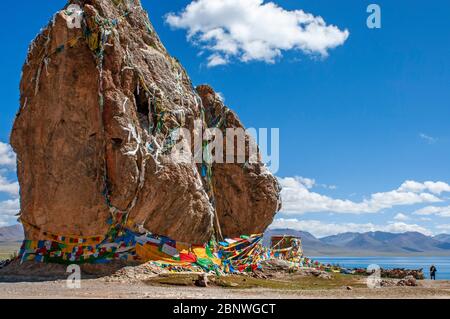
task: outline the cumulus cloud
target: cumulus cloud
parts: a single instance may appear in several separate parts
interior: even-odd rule
[[[359,232],[357,233],[379,231],[395,233],[414,232],[419,232],[426,235],[432,235],[432,232],[425,228],[416,224],[408,224],[401,222],[390,222],[385,225],[379,225],[371,223],[365,223],[361,224],[355,223],[328,223],[316,220],[308,220],[288,219],[280,218],[275,220],[270,227],[271,229],[286,228],[310,232],[312,234],[318,238],[347,232]]]
[[[311,190],[311,182],[305,182],[305,178],[301,177],[288,177],[284,178],[278,178],[282,187],[283,210],[286,214],[293,213],[301,214],[303,213],[324,212],[347,213],[353,214],[372,213],[376,213],[384,209],[391,208],[395,206],[401,206],[425,203],[433,203],[442,202],[442,200],[434,194],[423,191],[416,191],[406,190],[401,188],[386,192],[374,193],[367,198],[359,202],[352,201],[347,199],[337,199],[317,193]],[[432,189],[437,192],[435,188]]]
[[[213,67],[223,65],[225,65],[229,63],[228,59],[218,54],[214,54],[208,57],[208,65],[209,67]]]
[[[0,227],[10,225],[16,222],[17,218],[15,215],[19,212],[20,208],[20,206],[19,199],[8,199],[10,200],[1,201],[0,204]]]
[[[2,176],[9,171],[14,169],[16,164],[16,157],[10,145],[0,142],[0,193],[6,193],[15,197],[17,197],[19,193],[19,183],[15,182],[8,181],[6,177]]]
[[[12,149],[10,145],[0,142],[0,193],[4,193],[8,195],[9,199],[0,201],[0,226],[4,226],[12,224],[17,221],[15,215],[19,212],[20,208],[19,199],[18,200],[19,192],[19,185],[17,181],[10,181],[3,175],[6,173],[11,172],[15,169],[16,161],[16,156]]]
[[[428,191],[434,194],[440,195],[441,194],[445,192],[450,192],[450,185],[444,182],[435,182],[429,181],[422,183],[414,181],[406,181],[400,186],[399,190],[405,192],[413,192],[420,193],[418,192]]]
[[[445,206],[441,207],[437,206],[428,206],[414,212],[413,214],[418,215],[426,216],[430,215],[434,215],[442,217],[450,217],[450,206]]]
[[[314,179],[297,176],[296,179],[299,183],[308,189],[312,189],[316,184],[316,180]]]
[[[411,218],[406,215],[402,213],[399,213],[395,215],[394,220],[399,221],[406,221],[410,219]]]
[[[0,142],[0,166],[5,166],[9,168],[14,168],[16,164],[16,156],[10,145],[2,142]]]
[[[207,60],[210,67],[227,64],[234,58],[244,62],[253,61],[262,61],[273,64],[277,58],[281,57],[283,51],[293,50],[326,57],[329,50],[344,44],[349,36],[349,31],[340,29],[333,25],[328,25],[322,17],[313,15],[300,10],[289,11],[284,9],[272,2],[266,3],[262,0],[194,0],[179,13],[169,13],[166,17],[166,21],[172,28],[186,29],[188,40],[211,54]]]
[[[19,186],[18,182],[13,182],[9,181],[3,176],[2,176],[0,172],[0,193],[3,192],[13,196],[16,197],[19,195]]]

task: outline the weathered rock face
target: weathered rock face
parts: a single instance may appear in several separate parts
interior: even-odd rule
[[[212,175],[209,181],[201,173],[202,165],[191,162],[179,162],[171,154],[171,148],[177,140],[172,133],[181,126],[196,134],[195,121],[205,118],[205,124],[212,125],[218,113],[226,115],[225,127],[243,127],[236,115],[220,102],[211,88],[204,86],[194,89],[187,74],[178,61],[170,56],[160,41],[139,1],[104,0],[70,1],[81,6],[84,15],[80,27],[69,28],[68,21],[75,21],[76,14],[66,10],[58,12],[51,23],[35,40],[30,48],[21,83],[21,106],[13,128],[11,143],[18,156],[18,175],[21,188],[21,215],[27,239],[41,239],[43,231],[61,235],[94,236],[105,234],[109,227],[107,220],[111,214],[119,211],[128,213],[128,227],[147,230],[187,242],[205,242],[214,234],[229,236],[261,232],[270,224],[279,208],[279,187],[276,180],[260,162],[249,164],[215,164],[210,167]]]
[[[249,160],[249,148],[250,138],[246,137],[245,157],[248,161],[239,164],[237,147],[234,147],[234,164],[226,163],[226,128],[245,128],[234,112],[225,107],[214,91],[209,86],[199,86],[197,89],[205,109],[206,120],[208,127],[220,126],[224,137],[224,164],[213,163],[213,179],[216,213],[223,233],[230,237],[236,237],[242,234],[248,234],[264,231],[274,218],[274,214],[281,208],[281,201],[279,195],[281,190],[277,181],[261,162],[259,152],[255,161]]]

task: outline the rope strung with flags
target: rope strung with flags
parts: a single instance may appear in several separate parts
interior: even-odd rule
[[[182,267],[183,269],[192,268],[219,274],[223,273],[251,271],[258,267],[258,262],[269,257],[260,244],[263,235],[243,236],[237,239],[228,239],[229,245],[226,241],[218,244],[213,241],[202,245],[190,244],[176,241],[164,236],[160,236],[148,233],[144,234],[139,234],[123,227],[123,221],[116,220],[112,225],[106,236],[102,240],[99,236],[87,237],[60,236],[41,230],[44,240],[24,240],[19,255],[21,262],[32,261],[48,263],[75,264],[92,264],[105,263],[117,260],[144,262],[156,262],[165,267],[172,266]]]

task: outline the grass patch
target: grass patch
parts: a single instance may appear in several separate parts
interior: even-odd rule
[[[357,276],[337,274],[332,274],[332,279],[326,279],[309,276],[306,277],[293,274],[292,275],[286,274],[280,278],[272,279],[261,279],[245,276],[232,275],[219,277],[209,277],[209,285],[229,289],[241,289],[260,288],[282,290],[301,290],[324,289],[338,289],[347,286],[351,286],[355,288],[362,287],[366,287],[362,281],[361,277]],[[165,274],[162,276],[155,277],[145,281],[146,284],[164,286],[194,286],[194,282],[198,277],[198,275],[192,274]]]
[[[0,242],[0,260],[4,260],[9,259],[16,251],[16,254],[19,250],[21,245],[21,243],[9,242]]]

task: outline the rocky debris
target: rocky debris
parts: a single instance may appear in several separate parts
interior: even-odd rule
[[[332,277],[329,273],[322,271],[318,271],[321,273],[313,272],[312,274],[317,277],[322,279],[331,280],[332,278]]]
[[[382,277],[390,278],[403,279],[407,277],[412,277],[418,280],[423,280],[424,278],[423,269],[416,270],[402,269],[396,269],[388,270],[382,269],[381,274]]]
[[[404,286],[413,287],[418,286],[416,279],[413,276],[409,275],[399,281],[398,280],[397,286]]]
[[[186,128],[194,135],[198,132],[194,123],[199,120],[216,127],[243,127],[236,114],[224,106],[210,87],[202,86],[195,90],[188,75],[178,60],[170,56],[161,42],[139,0],[126,1],[94,0],[71,0],[63,10],[57,13],[47,27],[39,34],[30,47],[20,86],[21,104],[11,135],[11,144],[17,154],[19,183],[21,187],[21,218],[27,239],[41,240],[44,233],[85,237],[105,235],[109,227],[107,221],[111,214],[124,213],[128,216],[127,226],[134,230],[143,229],[184,242],[199,243],[208,241],[214,233],[226,237],[263,232],[280,208],[280,189],[276,180],[266,169],[259,158],[253,163],[219,164],[208,167],[208,174],[203,174],[204,165],[192,162],[182,162],[172,154],[173,145],[180,140],[173,133],[179,128]],[[74,19],[68,5],[79,4],[83,12],[81,27],[69,28],[67,21]]]
[[[312,268],[293,266],[293,264],[287,261],[279,259],[272,259],[264,261],[260,263],[261,271],[267,277],[276,275],[282,273],[293,273],[297,275],[304,276],[312,276],[323,279],[328,279],[326,280],[332,279],[332,275],[324,271],[318,269]]]
[[[200,274],[198,278],[195,282],[195,286],[204,288],[208,287],[208,276],[205,272],[205,274]]]
[[[267,274],[262,271],[258,269],[255,269],[251,274],[253,278],[263,279],[267,279],[274,276],[272,275],[274,274]]]
[[[370,275],[365,268],[356,268],[354,269],[353,270],[353,274],[363,276],[368,276]]]
[[[414,278],[418,280],[422,280],[425,278],[423,273],[423,269],[414,270],[401,268],[397,268],[399,269],[381,269],[381,277],[383,278],[402,279],[408,276],[412,276]],[[362,268],[358,269],[354,269],[354,274],[359,275],[368,276],[372,273],[368,273],[366,269]]]
[[[271,259],[269,260],[265,260],[260,263],[261,271],[265,273],[282,272],[288,272],[292,271],[293,267],[292,263],[289,262],[284,260],[278,259]]]
[[[380,283],[380,287],[393,287],[397,285],[397,280],[390,279],[386,280],[384,279],[379,282]]]
[[[146,263],[141,265],[135,266],[129,266],[122,268],[115,272],[113,274],[103,278],[104,281],[109,282],[131,283],[136,282],[140,282],[146,280],[150,277],[153,277],[158,275],[167,273],[166,270],[151,263]]]
[[[0,269],[2,269],[6,267],[13,262],[12,261],[11,259],[6,259],[8,260],[0,260]]]
[[[385,288],[392,287],[414,287],[418,286],[417,280],[412,276],[407,276],[404,278],[399,280],[397,279],[384,279],[380,281],[380,286]]]

